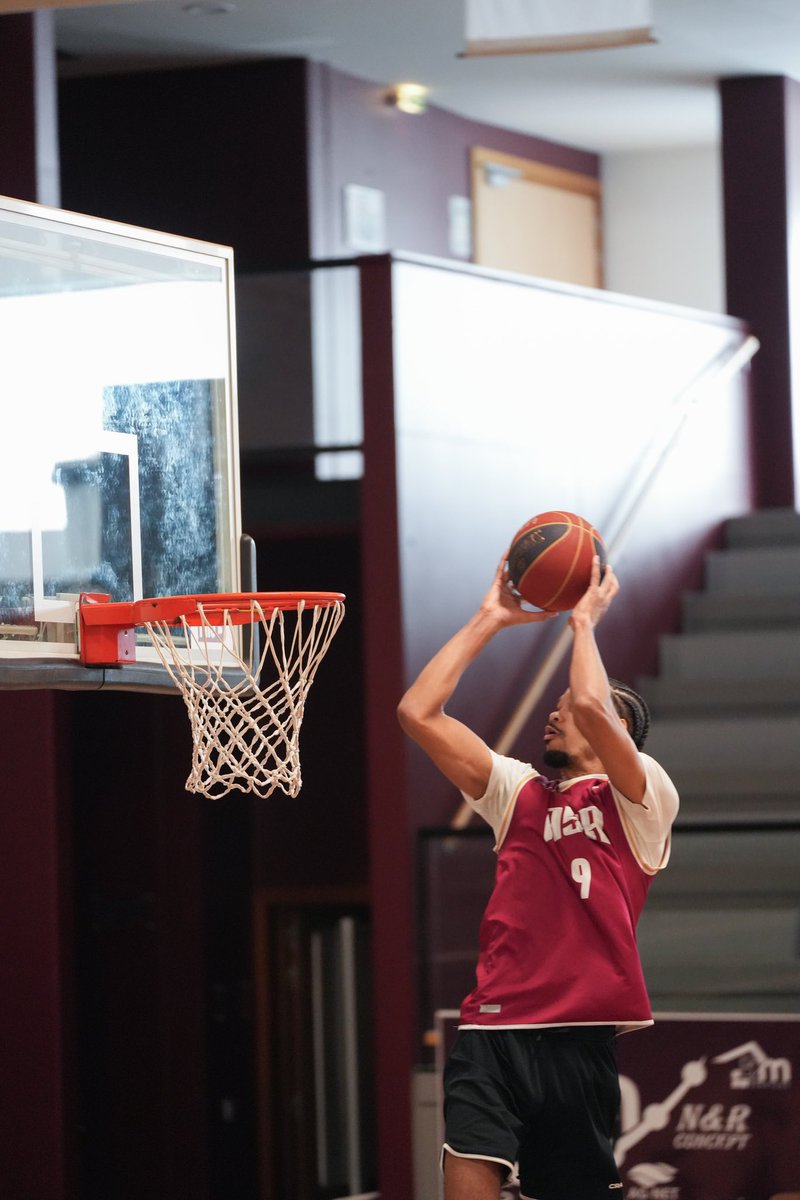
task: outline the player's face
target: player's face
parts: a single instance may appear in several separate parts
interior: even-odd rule
[[[546,765],[559,769],[577,766],[585,759],[592,756],[591,748],[577,729],[572,712],[569,690],[566,690],[559,698],[547,721],[544,736],[544,760]]]

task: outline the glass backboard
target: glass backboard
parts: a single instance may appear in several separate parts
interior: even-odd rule
[[[241,532],[234,360],[233,255],[229,249],[0,197],[0,686],[99,686],[79,664],[75,614],[80,592],[105,593],[113,600],[241,590],[239,546]],[[136,655],[144,683],[155,655],[144,634]],[[127,667],[103,685],[136,686],[135,674]]]

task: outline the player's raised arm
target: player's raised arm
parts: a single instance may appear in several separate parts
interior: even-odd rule
[[[612,784],[628,799],[637,804],[643,801],[646,783],[644,767],[625,723],[614,707],[608,677],[597,646],[594,631],[620,588],[612,568],[608,566],[601,581],[599,560],[595,558],[589,588],[571,613],[570,622],[573,633],[573,648],[570,666],[569,686],[572,709],[576,725],[599,759]]]
[[[498,567],[492,583],[477,612],[432,658],[405,694],[398,707],[398,718],[403,729],[424,750],[439,769],[453,784],[468,795],[478,799],[485,792],[491,769],[491,759],[488,747],[480,737],[460,721],[447,715],[444,709],[465,670],[499,630],[511,625],[545,620],[554,614],[526,610],[521,605],[519,598],[509,587],[505,554]]]

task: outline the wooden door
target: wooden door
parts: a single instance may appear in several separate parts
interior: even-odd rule
[[[600,211],[601,187],[596,178],[482,148],[473,148],[471,158],[474,223],[474,259],[477,264],[592,287],[602,287],[602,267]]]

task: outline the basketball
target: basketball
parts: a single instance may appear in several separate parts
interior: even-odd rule
[[[551,611],[565,611],[573,608],[585,592],[590,582],[593,557],[599,555],[602,576],[606,561],[604,542],[596,529],[582,517],[570,512],[554,511],[540,514],[527,521],[514,535],[508,555],[509,573],[512,583],[525,601],[538,608]]]

